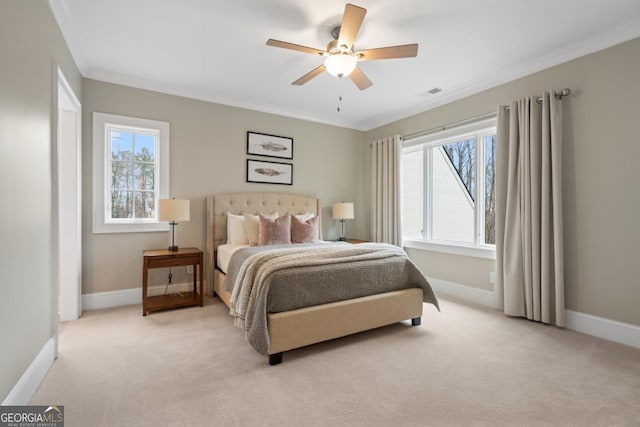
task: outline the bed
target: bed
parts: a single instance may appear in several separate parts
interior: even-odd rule
[[[251,321],[251,326],[256,328],[256,337],[252,342],[249,328],[245,328],[248,340],[257,351],[268,355],[270,366],[282,363],[283,353],[290,350],[410,319],[413,325],[420,325],[424,302],[430,302],[437,308],[437,300],[428,282],[399,248],[374,244],[354,245],[334,244],[309,244],[329,257],[346,254],[362,260],[357,264],[361,270],[352,269],[350,264],[340,262],[332,267],[329,276],[322,266],[303,266],[272,274],[281,281],[274,280],[261,294],[265,297],[256,299],[263,305],[255,309],[259,320]],[[214,194],[207,197],[207,245],[205,269],[211,294],[218,296],[229,308],[238,323],[238,298],[229,287],[227,276],[219,264],[218,249],[227,243],[227,216],[246,214],[316,216],[321,239],[322,206],[319,199],[288,193],[264,193],[263,192]],[[320,303],[294,301],[294,305],[275,302],[276,296],[290,291],[290,286],[325,281],[317,284],[330,288],[326,283],[335,281],[336,277],[351,279],[347,294],[334,301],[335,297],[320,298]],[[276,252],[282,261],[293,258],[288,254],[306,251],[303,244],[269,248],[268,252],[261,252],[263,248],[250,248],[239,250],[246,257],[273,257]],[[405,265],[412,268],[405,275],[410,284],[387,289],[383,287],[385,280]],[[387,253],[392,269],[386,268],[382,275],[378,272],[370,272],[370,268],[382,262],[375,259],[385,257]],[[363,293],[358,289],[368,281],[377,282],[377,290]],[[234,273],[244,263],[236,261]],[[299,284],[293,278],[303,277]],[[239,320],[244,326],[245,319]]]

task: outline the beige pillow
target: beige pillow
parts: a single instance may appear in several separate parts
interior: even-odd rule
[[[291,216],[291,243],[313,243],[319,241],[319,224],[318,217],[314,216],[308,219],[304,220],[299,219],[297,216]]]
[[[291,216],[287,214],[274,220],[267,217],[259,213],[259,230],[258,245],[262,246],[264,245],[291,244]]]
[[[244,225],[249,245],[254,246],[258,244],[259,232],[259,216],[250,214],[244,214]],[[265,216],[275,220],[278,216],[277,212]]]
[[[244,222],[244,217],[241,215],[237,215],[227,212],[227,244],[249,244],[248,240]]]

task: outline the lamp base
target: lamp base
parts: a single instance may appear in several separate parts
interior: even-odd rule
[[[346,241],[345,234],[345,224],[346,220],[344,219],[340,219],[341,227],[341,232],[338,240],[341,241]]]
[[[171,245],[167,249],[171,252],[177,252],[178,250],[178,245],[176,245],[175,236],[175,226],[179,224],[175,221],[172,221],[169,223],[171,227]]]

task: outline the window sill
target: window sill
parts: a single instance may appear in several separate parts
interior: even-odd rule
[[[93,230],[93,234],[123,233],[155,232],[166,231],[170,230],[167,222],[162,222],[160,223],[140,223],[118,224],[106,224],[102,223],[94,224]]]
[[[495,248],[487,248],[473,247],[460,245],[441,243],[428,242],[420,240],[404,240],[402,245],[406,248],[425,250],[436,252],[473,257],[495,260],[496,257]]]

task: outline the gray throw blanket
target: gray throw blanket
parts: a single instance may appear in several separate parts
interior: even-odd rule
[[[327,303],[413,287],[423,288],[424,300],[438,306],[436,297],[426,279],[408,258],[403,250],[393,245],[373,243],[353,245],[341,243],[328,244],[258,247],[243,249],[235,253],[230,261],[224,286],[232,292],[231,303],[231,313],[234,317],[234,324],[246,331],[249,342],[261,353],[266,353],[269,346],[267,323],[267,313],[286,311],[308,306]]]

